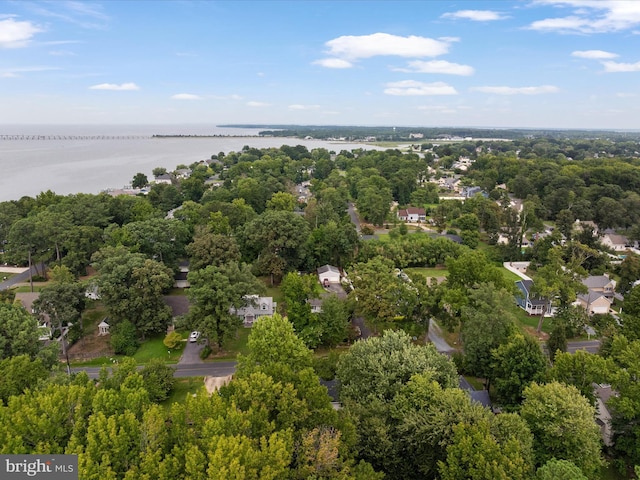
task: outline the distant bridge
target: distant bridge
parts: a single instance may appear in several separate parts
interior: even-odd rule
[[[0,134],[0,141],[23,140],[31,141],[36,140],[41,140],[45,141],[50,140],[65,140],[69,141],[88,140],[92,141],[99,140],[125,140],[148,139],[153,137],[150,135],[33,135],[13,134],[15,135]]]

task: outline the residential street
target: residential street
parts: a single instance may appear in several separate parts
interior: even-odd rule
[[[232,361],[230,362],[216,362],[187,365],[182,364],[170,365],[175,371],[174,377],[179,378],[183,377],[202,376],[225,376],[234,373],[237,362]],[[74,374],[82,371],[86,371],[90,378],[97,378],[102,367],[77,367],[70,369]],[[142,365],[137,368],[142,368]]]
[[[568,349],[567,349],[569,353],[574,353],[578,350],[584,350],[588,352],[593,354],[598,353],[599,348],[601,343],[600,340],[589,340],[587,341],[569,341],[568,344]]]
[[[5,290],[19,283],[29,282],[29,270],[25,269],[22,273],[17,274],[7,280],[0,283],[0,291]],[[31,269],[34,276],[42,273],[46,267],[44,263],[41,263],[32,265]],[[0,273],[0,279],[2,276]]]

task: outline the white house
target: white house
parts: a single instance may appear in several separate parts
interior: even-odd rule
[[[272,297],[261,297],[257,295],[245,295],[243,298],[245,305],[237,309],[233,307],[231,309],[231,313],[238,315],[243,319],[243,323],[245,327],[251,327],[257,319],[263,316],[270,316],[276,313],[277,302],[274,302]]]
[[[421,208],[411,207],[406,208],[408,209],[399,209],[397,213],[398,218],[402,221],[405,221],[415,223],[426,220],[426,214],[425,209]]]
[[[156,184],[162,184],[160,183],[171,185],[173,181],[173,176],[167,173],[155,177],[154,182]]]
[[[331,265],[325,265],[318,268],[317,272],[319,280],[322,285],[334,283],[340,283],[341,277],[340,270],[336,267]]]
[[[321,299],[311,298],[313,299],[308,299],[307,302],[311,307],[311,313],[321,313],[322,311],[322,301]]]
[[[628,239],[625,236],[612,233],[606,233],[602,238],[601,243],[605,246],[615,251],[625,251],[631,246]]]

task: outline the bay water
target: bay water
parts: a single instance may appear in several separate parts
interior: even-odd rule
[[[140,172],[152,179],[152,170],[156,167],[164,167],[170,172],[180,164],[189,165],[197,161],[210,159],[212,154],[240,151],[246,145],[257,148],[280,147],[284,145],[303,145],[310,150],[314,148],[325,148],[336,152],[358,148],[379,149],[375,145],[278,137],[258,137],[258,129],[225,128],[214,126],[198,125],[0,125],[0,201],[16,200],[24,196],[34,197],[43,191],[50,190],[62,195],[81,193],[97,193],[109,189],[119,189],[131,182],[135,174]],[[159,138],[152,135],[179,135],[183,136]]]

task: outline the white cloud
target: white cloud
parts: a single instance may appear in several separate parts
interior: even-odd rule
[[[632,63],[622,63],[610,61],[601,62],[605,68],[605,72],[615,73],[626,72],[635,72],[640,71],[640,62]]]
[[[316,110],[320,108],[320,105],[310,105],[296,104],[292,104],[287,107],[291,110]]]
[[[32,67],[20,67],[14,68],[0,69],[0,78],[16,78],[21,77],[21,73],[41,72],[45,71],[60,70],[56,67],[40,66],[34,66]]]
[[[319,65],[328,68],[341,69],[350,68],[354,65],[352,63],[346,60],[337,58],[328,58],[324,59],[321,59],[313,62],[313,64]]]
[[[65,50],[53,50],[55,51],[50,51],[49,54],[53,56],[73,56],[77,55],[73,52]]]
[[[458,10],[460,11],[446,13],[441,16],[441,18],[464,19],[475,21],[483,21],[481,22],[500,20],[508,18],[499,12],[487,10]]]
[[[480,92],[501,95],[534,95],[552,93],[556,93],[560,90],[558,87],[550,85],[542,85],[544,86],[524,87],[492,86],[473,87],[469,90]]]
[[[455,88],[443,82],[424,83],[412,80],[406,80],[402,81],[386,83],[384,91],[385,94],[397,96],[415,96],[438,95],[457,95]]]
[[[440,114],[453,114],[458,112],[455,107],[440,105],[425,105],[423,106],[418,106],[417,109],[423,111],[430,112],[434,112]]]
[[[246,103],[247,106],[252,107],[267,107],[271,105],[271,104],[263,102],[254,101],[250,101]]]
[[[405,69],[399,68],[393,70],[397,71],[406,72],[427,73],[446,74],[466,76],[473,75],[474,71],[473,67],[466,65],[457,64],[442,60],[423,61],[417,60],[408,63],[409,67]]]
[[[621,92],[616,94],[616,97],[621,98],[633,98],[637,97],[637,94],[633,93]]]
[[[600,50],[587,50],[585,51],[575,51],[571,53],[572,56],[580,58],[591,59],[609,59],[618,57],[619,55],[617,54]]]
[[[25,47],[36,33],[42,32],[43,30],[28,21],[17,21],[12,18],[8,18],[0,21],[0,48],[16,48]]]
[[[179,93],[181,94],[176,94],[172,96],[171,95],[171,99],[178,100],[201,100],[202,98],[201,96],[193,94],[183,93]]]
[[[122,91],[131,91],[138,90],[141,88],[134,83],[111,84],[109,83],[104,83],[102,84],[94,85],[89,87],[89,89],[96,90],[101,90]]]
[[[549,18],[533,22],[528,28],[535,30],[548,31],[556,31],[568,33],[594,33],[613,32],[630,29],[640,25],[640,2],[635,1],[607,0],[535,0],[534,4],[552,5],[562,7],[574,7],[573,14],[565,17]]]
[[[370,35],[356,36],[342,36],[326,42],[329,54],[340,59],[354,60],[379,56],[424,57],[435,57],[447,53],[451,42],[416,36],[403,37],[384,33],[375,33]]]

